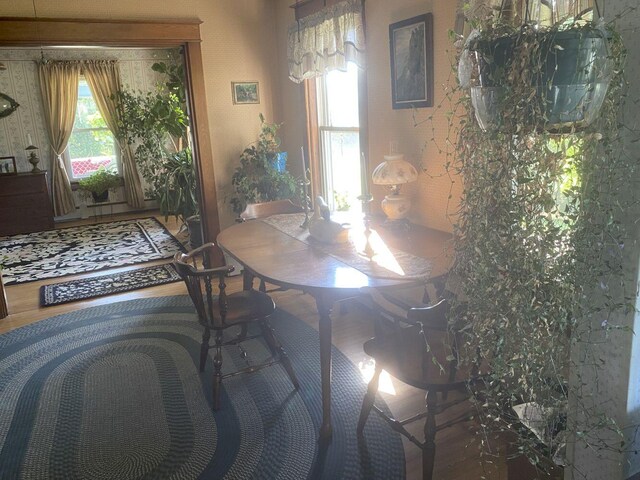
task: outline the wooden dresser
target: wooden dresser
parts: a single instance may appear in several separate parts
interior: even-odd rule
[[[20,173],[16,175],[0,175],[0,236],[34,232],[54,229],[54,224],[52,204],[47,183],[47,172],[38,173]]]

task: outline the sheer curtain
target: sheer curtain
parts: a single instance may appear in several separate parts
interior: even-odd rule
[[[124,185],[127,203],[134,208],[141,208],[145,207],[143,190],[131,147],[119,132],[118,111],[114,96],[121,88],[119,69],[117,61],[108,60],[104,61],[83,61],[83,73],[99,110],[107,126],[113,134],[121,152],[121,160],[123,168]]]
[[[68,175],[62,157],[73,129],[78,97],[78,84],[80,72],[80,65],[76,62],[51,62],[39,63],[38,68],[45,120],[52,150],[51,166],[54,215],[59,216],[67,214],[75,210],[75,204]]]
[[[290,79],[298,84],[306,79],[316,77],[328,71],[337,69],[345,71],[347,67],[347,61],[351,61],[363,69],[365,65],[365,41],[362,0],[346,0],[325,8],[318,12],[302,18],[289,27],[288,36],[288,58]]]

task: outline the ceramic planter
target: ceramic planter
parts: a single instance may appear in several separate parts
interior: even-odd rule
[[[186,221],[189,233],[190,239],[190,246],[193,248],[197,248],[203,244],[203,238],[201,224],[201,220],[199,215],[195,215],[187,218]]]
[[[484,130],[495,130],[508,131],[514,127],[513,123],[502,116],[504,103],[509,91],[508,73],[515,62],[523,63],[529,85],[537,90],[536,95],[521,103],[530,115],[529,125],[537,130],[559,131],[585,128],[596,118],[604,100],[610,79],[610,63],[608,59],[608,40],[601,29],[572,29],[556,32],[540,32],[508,36],[491,40],[478,39],[470,43],[468,50],[472,57],[474,84],[471,88],[471,97],[477,121]]]
[[[109,192],[110,191],[106,190],[100,194],[98,194],[95,192],[90,192],[92,193],[92,197],[95,203],[103,203],[108,201],[109,197]]]

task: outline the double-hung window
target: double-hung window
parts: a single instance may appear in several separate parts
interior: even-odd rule
[[[322,184],[321,188],[326,197],[327,202],[332,210],[357,210],[361,207],[357,198],[361,193],[361,157],[358,82],[358,67],[349,62],[347,71],[334,70],[316,78],[317,111],[320,175]]]
[[[78,87],[78,100],[75,119],[72,133],[70,137],[66,154],[67,166],[67,172],[71,180],[78,180],[90,175],[101,167],[120,172],[116,143],[112,134],[99,111],[90,89],[85,79],[81,77]]]

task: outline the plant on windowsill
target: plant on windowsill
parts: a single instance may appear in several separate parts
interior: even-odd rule
[[[109,192],[114,190],[122,184],[121,179],[115,171],[106,169],[103,165],[101,167],[89,176],[78,181],[78,187],[82,196],[86,198],[92,198],[95,203],[103,203],[109,200]]]
[[[481,121],[487,104],[475,102],[468,84],[450,88],[440,108],[446,111],[456,138],[448,138],[447,168],[462,180],[463,192],[454,227],[456,264],[453,270],[461,280],[466,310],[466,342],[478,350],[491,369],[476,397],[482,446],[495,432],[515,435],[515,454],[522,454],[539,470],[553,469],[555,461],[562,461],[565,442],[576,441],[597,454],[624,449],[621,429],[605,409],[607,401],[595,405],[590,384],[580,377],[583,368],[594,368],[593,376],[606,375],[606,360],[597,356],[598,345],[629,333],[614,323],[615,314],[632,312],[636,287],[625,270],[624,243],[630,241],[622,220],[633,201],[631,179],[637,170],[633,156],[623,153],[620,137],[619,108],[625,97],[624,67],[625,49],[613,25],[574,24],[566,17],[548,31],[599,29],[608,44],[606,63],[611,67],[598,115],[586,121],[578,110],[593,100],[591,87],[578,98],[568,95],[566,110],[558,110],[547,102],[554,83],[547,81],[548,90],[533,82],[548,66],[548,56],[531,54],[546,49],[561,50],[564,46],[536,33],[545,29],[524,24],[516,29],[527,48],[503,49],[501,67],[466,64],[473,39],[466,44],[458,70],[479,73],[483,68],[500,77],[499,114],[489,111],[489,123]],[[488,43],[491,38],[498,42],[514,30],[512,25],[502,27],[494,9],[488,18],[482,18],[475,24]],[[537,436],[519,424],[537,421]],[[495,61],[495,45],[492,58],[485,52],[487,64]],[[557,121],[556,112],[566,116]],[[513,411],[519,406],[520,416]]]
[[[234,194],[230,200],[234,213],[240,214],[249,203],[256,203],[284,199],[292,199],[296,200],[302,198],[301,190],[297,179],[287,171],[279,171],[277,167],[277,159],[279,151],[280,141],[276,134],[281,125],[267,123],[260,113],[261,130],[257,142],[245,148],[240,157],[240,165],[236,169],[232,177],[232,183]]]

